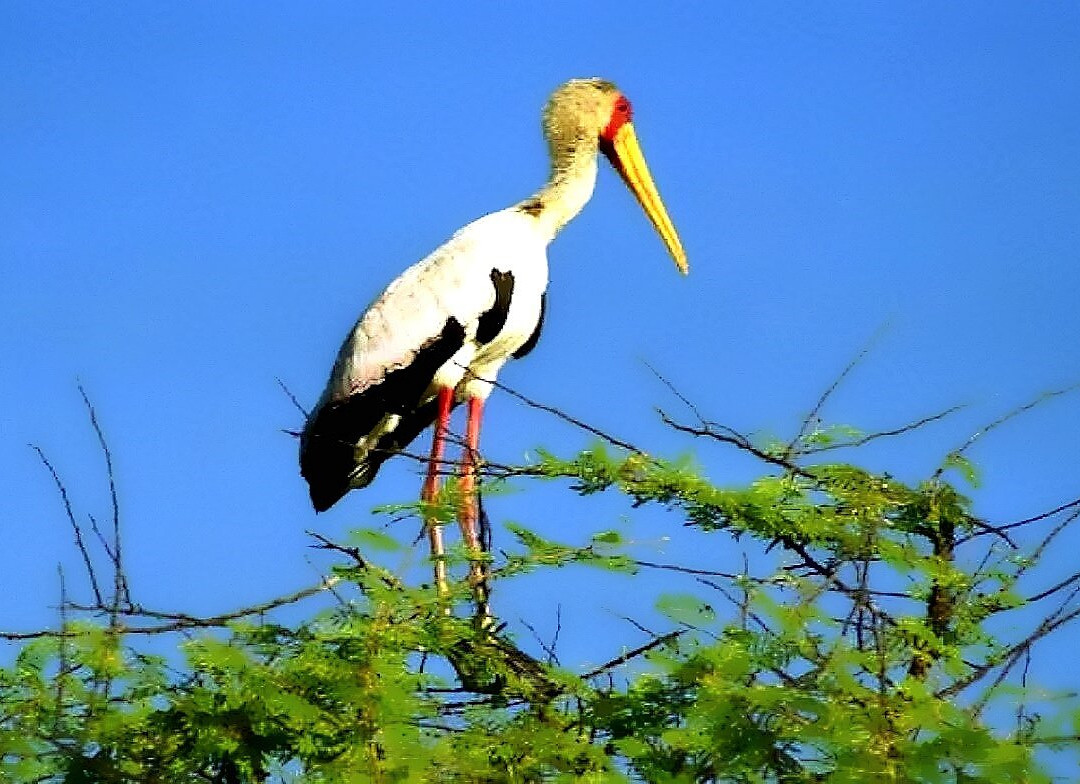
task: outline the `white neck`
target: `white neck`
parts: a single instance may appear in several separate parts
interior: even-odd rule
[[[589,144],[580,142],[574,146],[552,151],[552,171],[548,182],[538,193],[516,205],[517,209],[535,216],[549,237],[553,239],[558,232],[581,211],[593,194],[597,175],[597,147],[595,143]]]

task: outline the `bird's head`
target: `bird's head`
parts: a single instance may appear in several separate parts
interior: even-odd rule
[[[553,160],[558,161],[568,153],[580,149],[583,144],[597,149],[607,157],[639,202],[662,239],[680,271],[685,275],[688,271],[686,256],[677,233],[661,199],[645,161],[631,120],[633,112],[631,103],[612,82],[596,78],[571,80],[559,87],[550,97],[543,114],[544,134],[551,150]]]

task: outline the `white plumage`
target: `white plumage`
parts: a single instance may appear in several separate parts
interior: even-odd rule
[[[383,461],[408,445],[426,426],[438,422],[424,497],[434,494],[449,410],[458,403],[469,401],[466,464],[475,470],[479,412],[503,363],[532,349],[542,322],[548,274],[546,248],[562,226],[581,210],[594,191],[598,150],[604,152],[637,196],[683,272],[686,258],[645,166],[630,121],[630,105],[611,83],[600,80],[573,80],[556,91],[545,108],[544,129],[553,162],[548,183],[537,194],[512,207],[486,215],[458,231],[446,243],[396,278],[360,318],[341,347],[326,389],[306,422],[301,441],[301,472],[309,484],[312,501],[318,511],[329,508],[350,489],[369,485]],[[465,531],[469,545],[476,546],[475,532]],[[463,511],[462,529],[469,528],[469,514]]]
[[[511,208],[484,216],[460,230],[445,244],[400,275],[364,313],[345,342],[320,405],[330,399],[357,393],[382,379],[387,370],[407,366],[423,343],[441,332],[449,316],[465,326],[465,342],[451,360],[443,364],[433,380],[433,385],[457,387],[468,366],[477,373],[482,367],[472,367],[473,360],[483,360],[483,369],[496,371],[531,335],[539,317],[540,299],[547,285],[546,239],[537,230],[536,220]],[[505,324],[496,341],[481,347],[475,341],[479,317],[495,305],[496,292],[489,275],[493,269],[514,275],[514,295]],[[473,384],[471,394],[487,397],[491,385]]]
[[[456,349],[419,383],[409,378],[399,394],[409,399],[402,404],[415,410],[425,410],[444,387],[455,391],[455,403],[472,398],[487,399],[499,368],[533,336],[539,325],[544,292],[548,281],[546,250],[549,240],[537,219],[512,207],[480,218],[457,232],[448,242],[398,276],[360,318],[342,345],[327,386],[305,428],[305,454],[317,438],[332,438],[336,442],[331,451],[342,453],[341,432],[327,436],[316,433],[320,414],[345,405],[358,405],[364,394],[383,383],[388,376],[411,367],[426,349],[430,350],[452,320],[462,327],[462,336],[446,339]],[[374,477],[370,453],[381,439],[394,432],[409,412],[393,408],[392,401],[383,401],[385,409],[377,421],[350,446],[354,467],[341,491],[366,485]],[[512,295],[504,314],[497,311],[498,292],[491,271],[511,275]],[[502,324],[494,336],[482,335],[487,341],[478,340],[482,316],[488,312]],[[426,417],[421,429],[432,422]],[[394,443],[399,450],[408,444]]]

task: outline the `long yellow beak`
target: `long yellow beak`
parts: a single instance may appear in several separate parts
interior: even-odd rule
[[[661,237],[680,272],[684,275],[688,273],[688,265],[685,252],[675,228],[661,199],[647,165],[632,124],[626,121],[616,132],[609,148],[603,150],[641,205],[650,221]]]

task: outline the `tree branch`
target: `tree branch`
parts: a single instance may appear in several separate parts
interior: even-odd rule
[[[653,649],[676,639],[687,631],[683,629],[673,631],[657,637],[650,641],[604,663],[580,676],[582,680],[588,680],[604,673],[609,670],[627,663],[633,659]]]
[[[36,452],[53,479],[63,504],[65,512],[73,532],[77,548],[82,558],[94,597],[98,605],[104,604],[91,558],[84,542],[81,529],[74,514],[68,493],[65,486],[54,467],[40,447],[34,444],[28,445]]]
[[[1003,424],[1051,399],[1071,392],[1080,388],[1080,384],[1074,384],[1063,388],[1043,393],[1034,399],[1015,408],[974,433],[959,447],[949,452],[948,457],[959,457],[973,445],[976,441]],[[946,461],[937,468],[932,478],[935,480],[940,478],[948,466]]]
[[[882,332],[880,327],[871,337],[855,357],[851,360],[834,380],[823,392],[811,410],[803,420],[797,433],[783,452],[783,458],[790,458],[799,453],[796,448],[799,443],[806,435],[812,423],[818,420],[821,411],[827,401],[845,379],[866,357]]]
[[[732,445],[755,456],[765,462],[782,468],[791,473],[807,478],[816,478],[812,473],[794,463],[785,456],[774,455],[755,446],[744,436],[725,426],[719,426],[711,422],[702,422],[700,427],[689,426],[677,422],[661,409],[656,409],[663,422],[677,431],[698,437],[705,437],[724,443]],[[717,426],[723,430],[716,430]]]
[[[549,413],[578,428],[590,433],[615,446],[635,453],[644,454],[646,453],[627,441],[617,438],[574,417],[557,408],[534,400],[496,380],[480,379],[514,397],[529,407]]]
[[[893,437],[909,433],[931,423],[939,421],[963,409],[964,405],[956,405],[934,414],[926,416],[899,427],[888,430],[873,432],[852,440],[834,443],[798,450],[796,454],[803,456],[815,455],[823,452],[845,448],[857,448],[881,438]]]
[[[170,622],[157,625],[127,625],[117,622],[117,631],[126,634],[152,635],[201,628],[218,628],[227,626],[231,621],[262,614],[287,605],[293,604],[331,589],[343,579],[335,575],[325,578],[317,585],[237,610],[210,616],[197,616],[180,612],[170,612],[154,610],[138,605],[120,608],[116,612],[119,617],[146,618]],[[29,632],[0,632],[0,639],[12,641],[50,637],[63,638],[77,637],[87,632],[60,629],[62,630],[41,630]],[[69,601],[65,608],[83,612],[109,612],[112,608],[108,604],[83,605]]]
[[[124,601],[130,602],[127,580],[123,568],[123,555],[120,528],[120,512],[112,456],[101,426],[97,418],[96,411],[81,383],[77,388],[86,407],[91,425],[96,435],[105,460],[112,516],[113,544],[110,554],[114,572],[112,605],[117,608]]]

